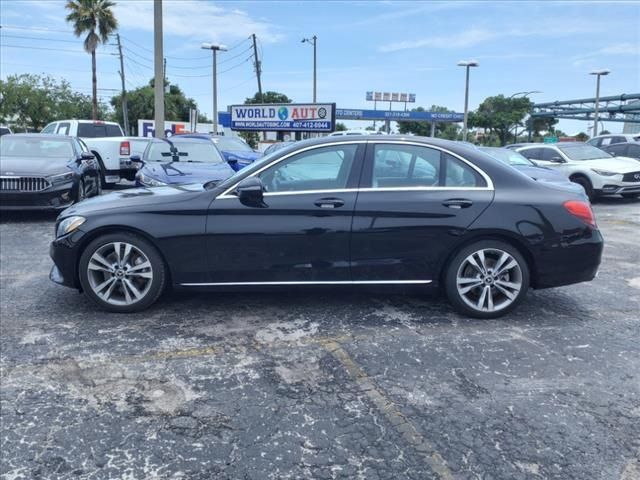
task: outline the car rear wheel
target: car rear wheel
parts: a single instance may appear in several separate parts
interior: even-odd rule
[[[456,310],[466,315],[477,318],[494,318],[505,314],[517,306],[526,294],[529,286],[529,270],[526,262],[517,249],[508,244],[497,241],[488,240],[477,242],[464,248],[453,258],[445,274],[445,285],[447,297]]]
[[[592,184],[588,178],[581,176],[576,176],[569,179],[577,184],[582,186],[586,194],[590,201],[592,201],[595,199],[595,195]]]
[[[113,312],[124,313],[141,311],[147,308],[157,300],[165,288],[167,274],[164,262],[156,248],[144,239],[128,232],[123,232],[102,236],[91,242],[82,254],[79,265],[79,277],[82,288],[89,298],[102,308]]]

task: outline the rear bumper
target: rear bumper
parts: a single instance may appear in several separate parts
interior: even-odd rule
[[[46,190],[38,192],[10,192],[6,191],[0,192],[0,210],[60,210],[66,208],[72,204],[74,196],[73,185],[67,184],[54,188],[50,188]]]
[[[596,277],[601,261],[604,243],[603,238],[598,230],[590,230],[590,234],[574,239],[568,239],[555,247],[539,253],[536,263],[538,267],[534,288],[549,288],[589,281]]]

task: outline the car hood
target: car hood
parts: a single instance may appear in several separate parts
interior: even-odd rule
[[[204,183],[214,180],[220,181],[229,177],[235,173],[228,163],[207,163],[173,162],[161,163],[151,162],[145,164],[141,170],[142,173],[165,183],[170,184]]]
[[[587,165],[590,168],[602,169],[603,170],[622,174],[632,172],[638,171],[639,169],[637,160],[625,157],[613,157],[609,158],[597,159],[577,162],[576,163]]]
[[[48,176],[68,172],[70,160],[66,158],[52,157],[45,158],[39,157],[26,157],[2,156],[0,159],[0,175],[21,176]]]
[[[146,206],[178,202],[192,199],[194,195],[204,192],[204,187],[200,184],[189,184],[185,185],[171,185],[155,187],[132,188],[113,192],[99,196],[89,198],[68,208],[60,214],[60,218],[75,215],[87,216],[100,211],[127,208],[142,208]]]
[[[223,150],[222,153],[226,160],[232,159],[234,158],[239,160],[243,160],[252,162],[262,157],[262,154],[258,152],[238,151]]]

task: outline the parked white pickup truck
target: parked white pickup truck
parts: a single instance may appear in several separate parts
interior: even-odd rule
[[[137,169],[137,165],[130,162],[130,155],[142,155],[150,139],[141,137],[126,137],[119,124],[112,122],[85,120],[61,120],[48,124],[40,133],[65,135],[79,137],[96,157],[100,165],[103,187],[109,186],[119,182],[121,178],[134,180]]]

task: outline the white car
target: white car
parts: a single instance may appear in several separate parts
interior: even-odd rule
[[[539,165],[552,168],[564,174],[572,181],[582,186],[588,196],[592,200],[598,196],[619,194],[626,198],[638,198],[640,194],[640,164],[634,159],[623,157],[615,157],[600,149],[581,142],[561,142],[554,144],[528,144],[514,149]]]
[[[594,137],[587,141],[588,144],[599,148],[610,145],[621,143],[640,142],[640,132],[635,134],[609,134],[601,135]]]
[[[96,158],[100,166],[102,183],[104,187],[117,183],[122,178],[134,180],[138,167],[130,161],[130,156],[135,155],[141,156],[151,138],[137,137],[126,137],[119,124],[114,122],[110,122],[86,120],[60,120],[47,125],[40,133],[46,133],[79,137],[86,145]]]

